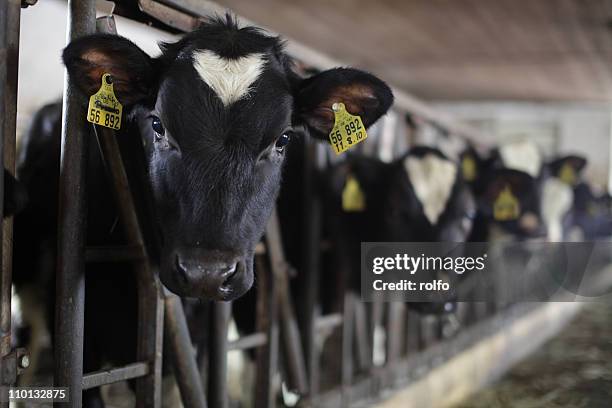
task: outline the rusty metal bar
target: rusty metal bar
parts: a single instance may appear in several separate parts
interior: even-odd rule
[[[308,137],[305,142],[304,179],[304,188],[303,195],[305,210],[304,224],[305,242],[301,279],[303,290],[302,300],[298,313],[308,377],[309,390],[308,397],[312,399],[317,394],[319,385],[319,357],[316,342],[316,334],[317,306],[319,275],[319,261],[320,255],[319,246],[321,233],[320,229],[322,216],[320,199],[315,186],[315,173],[321,165],[317,151],[317,144]]]
[[[0,61],[4,61],[0,65],[0,168],[6,168],[11,174],[15,174],[16,119],[19,49],[20,7],[20,0],[7,0],[0,3]],[[0,236],[2,243],[1,257],[0,300],[0,371],[3,375],[0,379],[0,385],[9,385],[16,380],[17,367],[13,359],[9,358],[12,352],[10,343],[11,337],[11,294],[12,272],[12,217],[3,220]],[[0,181],[0,197],[4,196],[4,177]],[[2,402],[0,406],[8,408],[8,402]],[[3,203],[0,203],[0,214],[3,214]],[[2,394],[7,390],[2,386]],[[9,364],[16,367],[4,367]],[[7,373],[16,373],[7,377]],[[6,397],[1,401],[9,401]]]
[[[283,342],[284,360],[288,377],[287,382],[288,387],[303,395],[307,393],[308,387],[306,368],[301,340],[290,293],[288,272],[289,266],[284,258],[279,221],[276,209],[274,209],[267,226],[265,238],[277,297],[278,316],[280,320],[281,337]]]
[[[55,336],[56,340],[54,381],[56,386],[69,388],[71,392],[71,399],[69,403],[63,403],[58,406],[80,407],[82,403],[84,298],[85,295],[84,272],[85,263],[84,248],[86,238],[86,172],[89,135],[85,127],[84,113],[81,99],[66,73],[63,102],[62,139],[59,183],[58,246],[58,264],[56,282],[56,313]],[[67,41],[95,32],[95,0],[69,0],[68,27]]]
[[[121,152],[114,131],[101,127],[96,127],[96,135],[106,169],[109,174],[121,220],[125,230],[127,240],[130,244],[123,253],[108,254],[109,258],[114,257],[121,258],[121,255],[134,256],[141,258],[134,265],[138,281],[138,323],[137,346],[137,360],[148,361],[149,367],[147,375],[137,379],[136,384],[137,407],[151,407],[158,408],[161,404],[161,363],[163,328],[163,303],[161,297],[161,286],[149,260],[139,222],[135,203],[130,188],[126,171],[121,158]],[[116,26],[113,16],[105,16],[96,20],[97,32],[116,34]],[[116,259],[121,262],[129,259]]]
[[[256,354],[256,362],[257,372],[255,388],[255,396],[254,405],[258,408],[273,408],[276,402],[274,388],[275,384],[274,379],[278,365],[279,331],[277,315],[277,304],[278,298],[276,295],[275,280],[272,271],[267,265],[263,257],[256,257],[258,276],[256,315],[256,329],[259,331],[265,331],[266,336],[269,340],[264,347],[257,349]]]
[[[229,404],[227,388],[227,353],[228,347],[227,334],[229,321],[231,314],[231,302],[214,302],[212,306],[210,344],[209,353],[209,366],[208,389],[209,406],[216,408],[227,408]]]
[[[183,404],[187,408],[202,408],[206,407],[206,401],[203,387],[200,378],[193,348],[191,342],[183,308],[180,298],[166,291],[165,304],[165,318],[164,333],[168,346],[167,350],[170,351],[170,356],[172,360],[174,373],[179,387]],[[211,404],[210,406],[216,407],[216,405]]]
[[[149,374],[149,366],[148,362],[138,362],[121,367],[105,370],[101,370],[84,375],[83,380],[83,389],[89,389],[98,387],[109,384],[136,378],[145,376]]]

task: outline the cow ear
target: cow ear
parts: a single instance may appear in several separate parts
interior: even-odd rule
[[[320,139],[326,139],[333,128],[335,117],[331,106],[337,102],[342,102],[349,113],[360,116],[365,126],[368,127],[378,120],[390,107],[393,101],[393,94],[388,85],[376,77],[368,73],[354,69],[346,68],[336,68],[319,73],[301,81],[295,95],[298,119],[302,123],[309,129],[311,135]]]
[[[97,34],[73,40],[63,51],[63,61],[67,68],[69,77],[85,95],[89,96],[97,92],[100,87],[103,74],[108,73],[112,75],[114,91],[119,101],[125,105],[130,105],[143,99],[150,95],[155,76],[152,59],[148,55],[132,42],[120,36],[105,34]]]

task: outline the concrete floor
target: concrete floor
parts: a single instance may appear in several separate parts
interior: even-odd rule
[[[600,303],[593,303],[586,306],[568,326],[556,337],[548,342],[529,358],[513,368],[498,383],[475,395],[455,408],[538,408],[542,407],[551,408],[595,408],[612,407],[612,323],[612,304]]]

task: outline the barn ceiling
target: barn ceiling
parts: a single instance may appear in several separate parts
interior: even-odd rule
[[[392,84],[426,100],[504,100],[612,102],[612,0],[309,0],[218,0],[217,3],[232,9],[238,14],[288,36],[339,60],[375,72]]]

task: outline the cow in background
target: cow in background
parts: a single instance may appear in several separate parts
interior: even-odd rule
[[[564,225],[567,232],[565,236],[571,241],[604,239],[612,236],[612,219],[607,202],[606,195],[597,196],[591,187],[584,179],[583,173],[587,163],[587,159],[577,155],[564,155],[550,162],[548,166],[551,177],[566,185],[572,191],[573,197],[572,206]]]
[[[469,236],[476,211],[474,200],[463,180],[457,164],[446,157],[436,148],[420,146],[412,149],[402,157],[391,163],[385,163],[377,159],[350,155],[347,160],[329,171],[329,180],[326,190],[326,202],[327,224],[331,233],[334,251],[334,266],[330,269],[337,271],[349,290],[360,292],[360,243],[369,241],[392,242],[434,242],[439,241],[462,242]],[[450,300],[440,303],[412,302],[407,305],[420,312],[437,314],[451,312],[455,309],[455,303]]]

